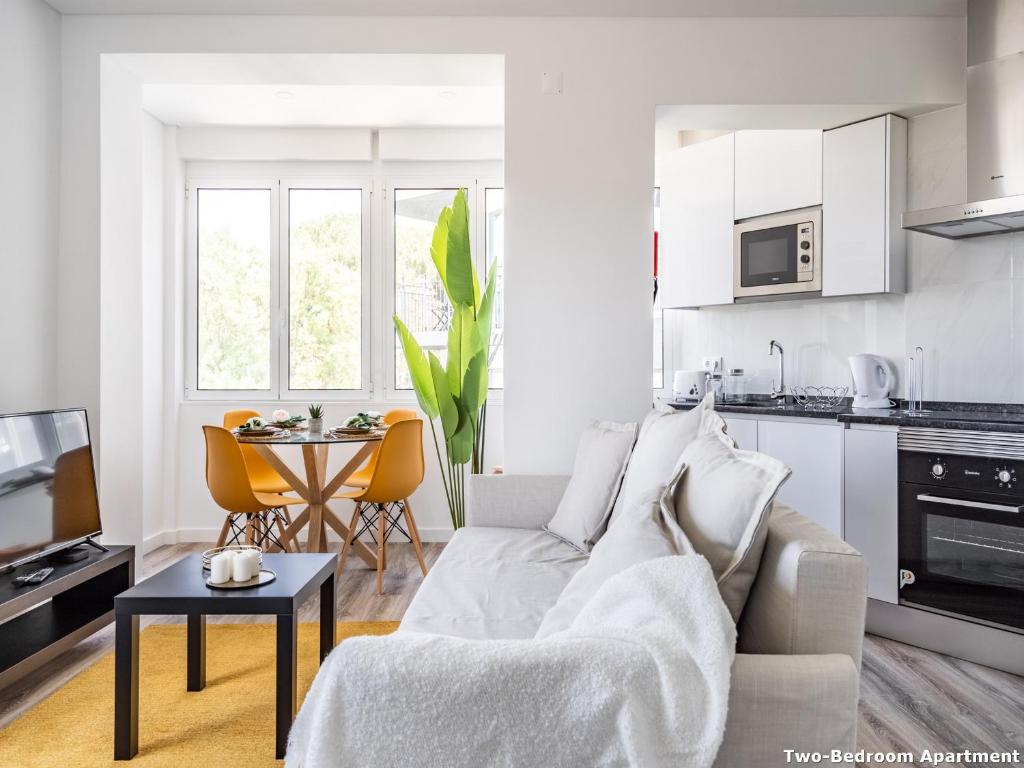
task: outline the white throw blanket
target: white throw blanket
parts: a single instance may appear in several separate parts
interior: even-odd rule
[[[450,768],[573,766],[615,766],[707,768],[713,763],[723,737],[736,632],[705,559],[694,555],[661,558],[636,565],[606,581],[568,629],[542,640],[472,640],[407,632],[381,637],[356,637],[344,641],[326,660],[304,702],[290,734],[286,765],[290,768],[329,768],[431,766]]]

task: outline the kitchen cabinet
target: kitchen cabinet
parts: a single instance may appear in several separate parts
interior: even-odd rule
[[[898,603],[897,429],[892,427],[874,427],[870,425],[855,425],[845,431],[844,464],[845,540],[863,554],[867,567],[868,597],[894,604]]]
[[[822,296],[833,296],[881,293],[905,291],[905,233],[901,226],[901,217],[906,201],[907,120],[893,115],[885,115],[824,132],[823,149]]]
[[[843,536],[843,426],[835,422],[811,419],[789,420],[762,420],[757,421],[757,442],[759,451],[782,461],[791,468],[792,474],[780,489],[776,499],[779,503],[789,506],[839,536]]]
[[[742,219],[822,204],[822,130],[746,130],[735,132],[735,219]]]
[[[722,416],[727,426],[727,433],[734,441],[740,449],[748,451],[758,451],[758,441],[757,437],[758,429],[758,421],[754,419],[739,417],[728,417]]]
[[[663,156],[659,170],[660,178],[659,289],[663,308],[693,307],[733,303],[734,139],[734,134],[728,134],[677,149]]]

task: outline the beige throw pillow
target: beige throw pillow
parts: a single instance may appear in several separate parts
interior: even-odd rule
[[[612,524],[631,502],[639,499],[653,489],[670,482],[682,454],[687,445],[699,435],[725,430],[725,423],[715,411],[713,393],[709,393],[702,402],[689,411],[680,411],[659,403],[643,422],[609,521]]]
[[[694,553],[693,548],[678,524],[672,504],[673,486],[662,485],[646,494],[631,505],[594,547],[587,564],[573,576],[554,605],[545,615],[535,637],[542,638],[568,628],[580,611],[608,578],[636,564],[661,557]],[[680,467],[680,473],[685,472],[685,467]]]
[[[792,472],[787,465],[764,454],[737,449],[725,434],[708,434],[693,440],[683,452],[682,459],[688,468],[675,490],[674,505],[679,523],[695,550],[708,560],[717,580],[720,592],[734,619],[738,621],[757,573],[767,534],[767,526],[773,500],[779,488]]]
[[[585,429],[579,441],[572,476],[554,516],[544,529],[582,552],[589,552],[604,530],[624,473],[637,434],[637,425],[633,423],[594,422]]]

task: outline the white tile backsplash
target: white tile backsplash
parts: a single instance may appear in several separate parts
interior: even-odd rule
[[[903,396],[905,362],[918,344],[926,349],[925,399],[988,402],[1024,402],[1024,233],[954,241],[908,232],[908,294],[809,300],[739,305],[698,310],[674,310],[666,329],[666,344],[672,344],[675,368],[699,368],[702,354],[723,354],[726,367],[744,367],[752,377],[750,391],[767,391],[777,362],[768,356],[768,342],[775,338],[786,348],[787,384],[850,385],[847,357],[862,352],[876,353],[892,361],[899,373],[896,395]],[[962,105],[909,120],[908,207],[914,209],[964,202],[965,111]]]

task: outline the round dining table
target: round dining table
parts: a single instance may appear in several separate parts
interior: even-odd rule
[[[291,520],[280,539],[286,551],[303,528],[308,526],[307,552],[326,552],[326,525],[334,530],[344,542],[348,533],[348,526],[330,509],[329,502],[349,477],[367,460],[383,437],[385,430],[373,430],[361,433],[311,432],[303,430],[283,430],[270,436],[253,436],[235,432],[238,441],[252,446],[281,476],[307,504],[302,512]],[[340,471],[328,480],[327,465],[329,448],[333,445],[358,443],[362,445]],[[286,446],[297,446],[301,448],[306,476],[304,481],[283,460],[277,451]],[[376,568],[377,560],[376,553],[358,539],[352,542],[352,551],[371,567]]]

